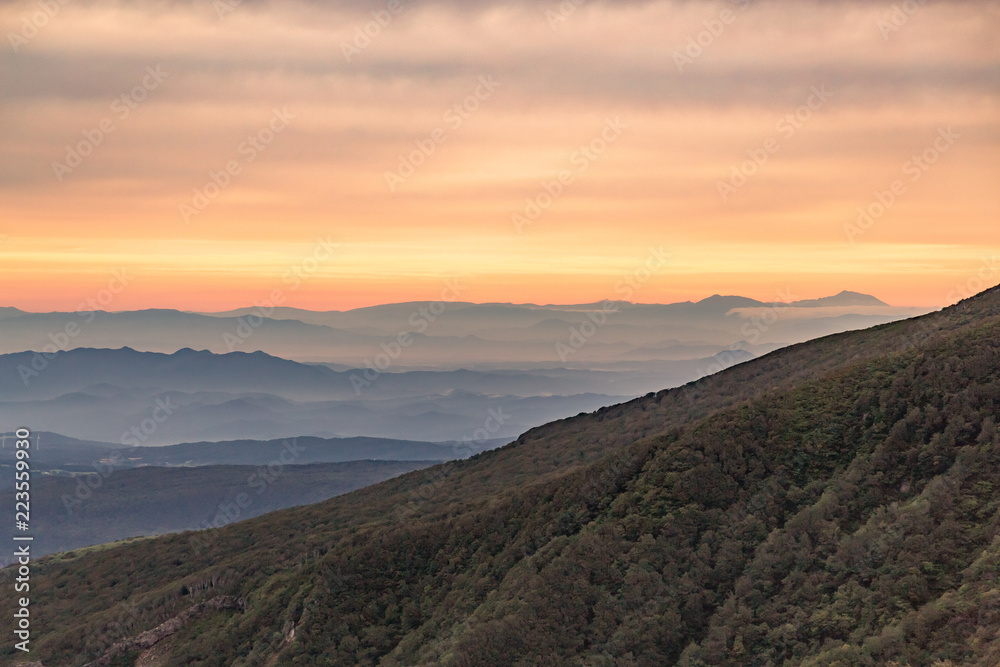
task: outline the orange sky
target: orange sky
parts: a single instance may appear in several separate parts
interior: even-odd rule
[[[669,262],[642,279],[630,300],[664,303],[729,292],[773,301],[780,291],[807,299],[848,289],[873,294],[894,305],[942,305],[1000,281],[997,190],[1000,140],[1000,11],[996,3],[935,2],[893,17],[893,3],[762,1],[747,5],[674,1],[585,3],[561,17],[558,3],[408,3],[347,59],[343,49],[386,3],[358,10],[346,4],[244,3],[220,17],[211,4],[79,1],[64,5],[34,33],[29,27],[37,2],[0,2],[0,33],[8,37],[0,63],[0,304],[35,310],[67,310],[96,295],[123,269],[130,278],[106,308],[228,309],[251,304],[279,290],[287,305],[327,310],[439,297],[447,279],[460,277],[463,301],[586,302],[617,296],[615,285],[640,270],[655,247],[670,254]],[[879,213],[858,225],[858,207]],[[66,147],[88,153],[75,165]],[[213,195],[201,211],[195,195]]]

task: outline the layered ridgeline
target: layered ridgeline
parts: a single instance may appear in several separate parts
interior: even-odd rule
[[[34,430],[62,433],[84,440],[158,446],[188,442],[283,438],[287,436],[345,437],[358,436],[433,441],[486,437],[512,439],[532,427],[692,381],[717,369],[811,338],[881,324],[927,312],[919,309],[892,307],[868,295],[846,292],[821,299],[770,304],[742,297],[717,295],[700,301],[664,305],[615,302],[559,306],[430,302],[393,304],[342,312],[259,307],[226,313],[198,314],[167,310],[124,312],[32,313],[0,307],[0,431],[29,423]]]
[[[1000,664],[1000,539],[1000,434],[1000,290],[995,289],[935,314],[790,347],[682,387],[531,430],[504,448],[409,474],[317,505],[282,511],[212,531],[146,540],[70,559],[55,557],[34,564],[31,593],[37,658],[47,665],[79,665],[104,657],[107,664],[180,665],[405,664],[769,665]],[[0,606],[14,608],[12,586],[0,586]]]
[[[217,354],[187,349],[168,354],[122,349],[76,349],[45,356],[32,351],[0,356],[0,432],[27,423],[35,430],[63,433],[85,440],[158,446],[199,441],[264,440],[304,434],[323,438],[366,436],[389,439],[436,441],[491,438],[512,439],[533,426],[642,395],[655,388],[680,384],[698,376],[698,369],[728,362],[709,359],[645,364],[643,371],[592,372],[578,369],[544,369],[517,371],[367,372],[364,368],[338,372],[324,366],[304,364],[257,352]],[[742,350],[727,355],[727,359],[749,354]]]
[[[740,339],[755,353],[783,345],[845,330],[861,328],[928,312],[920,309],[892,307],[871,296],[849,292],[814,300],[794,301],[794,296],[782,291],[779,303],[767,303],[744,297],[715,295],[695,303],[640,304],[618,301],[571,305],[483,304],[438,301],[389,304],[346,311],[320,312],[264,305],[223,313],[200,314],[170,310],[151,310],[118,312],[34,313],[0,307],[0,354],[55,349],[133,347],[140,350],[171,353],[187,347],[219,353],[261,351],[295,361],[333,362],[353,369],[360,359],[372,359],[398,343],[404,333],[406,352],[393,360],[393,371],[414,367],[444,369],[480,367],[537,362],[552,365],[556,344],[569,345],[571,331],[600,324],[586,333],[587,345],[573,350],[560,360],[574,362],[692,359],[714,355]],[[770,317],[779,310],[782,318]]]

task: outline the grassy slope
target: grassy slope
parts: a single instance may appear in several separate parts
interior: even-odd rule
[[[997,592],[992,587],[996,569],[998,451],[1000,292],[994,290],[941,313],[795,346],[679,389],[534,429],[506,448],[407,475],[318,505],[279,512],[214,531],[207,547],[185,535],[142,541],[74,559],[38,563],[34,574],[33,611],[40,620],[39,654],[47,664],[78,664],[101,653],[110,642],[155,626],[201,599],[224,593],[245,596],[245,613],[219,613],[186,627],[172,640],[169,664],[264,664],[277,654],[279,664],[671,664],[929,664],[940,658],[963,664],[996,665]],[[0,605],[11,607],[9,586],[3,586]]]

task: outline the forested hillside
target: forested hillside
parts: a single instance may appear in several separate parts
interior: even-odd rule
[[[80,665],[103,656],[115,664],[171,665],[735,665],[1000,665],[1000,540],[1000,290],[994,289],[936,314],[787,348],[684,387],[534,429],[504,448],[412,473],[317,505],[277,512],[211,532],[166,537],[35,564],[32,582],[32,616],[39,634],[36,654],[47,665]],[[179,618],[150,648],[125,640]],[[12,588],[5,584],[0,599],[10,609]]]

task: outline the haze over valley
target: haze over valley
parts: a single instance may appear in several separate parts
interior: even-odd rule
[[[135,446],[155,446],[188,442],[311,436],[327,438],[361,436],[431,441],[513,439],[531,427],[684,383],[789,344],[832,333],[881,324],[929,310],[892,307],[871,296],[845,292],[818,300],[765,303],[746,298],[714,296],[695,302],[661,305],[611,301],[575,306],[527,306],[436,302],[395,304],[342,312],[316,312],[274,307],[264,318],[260,307],[213,315],[174,311],[27,313],[10,308],[0,311],[0,422],[9,432],[19,420],[69,437]]]

